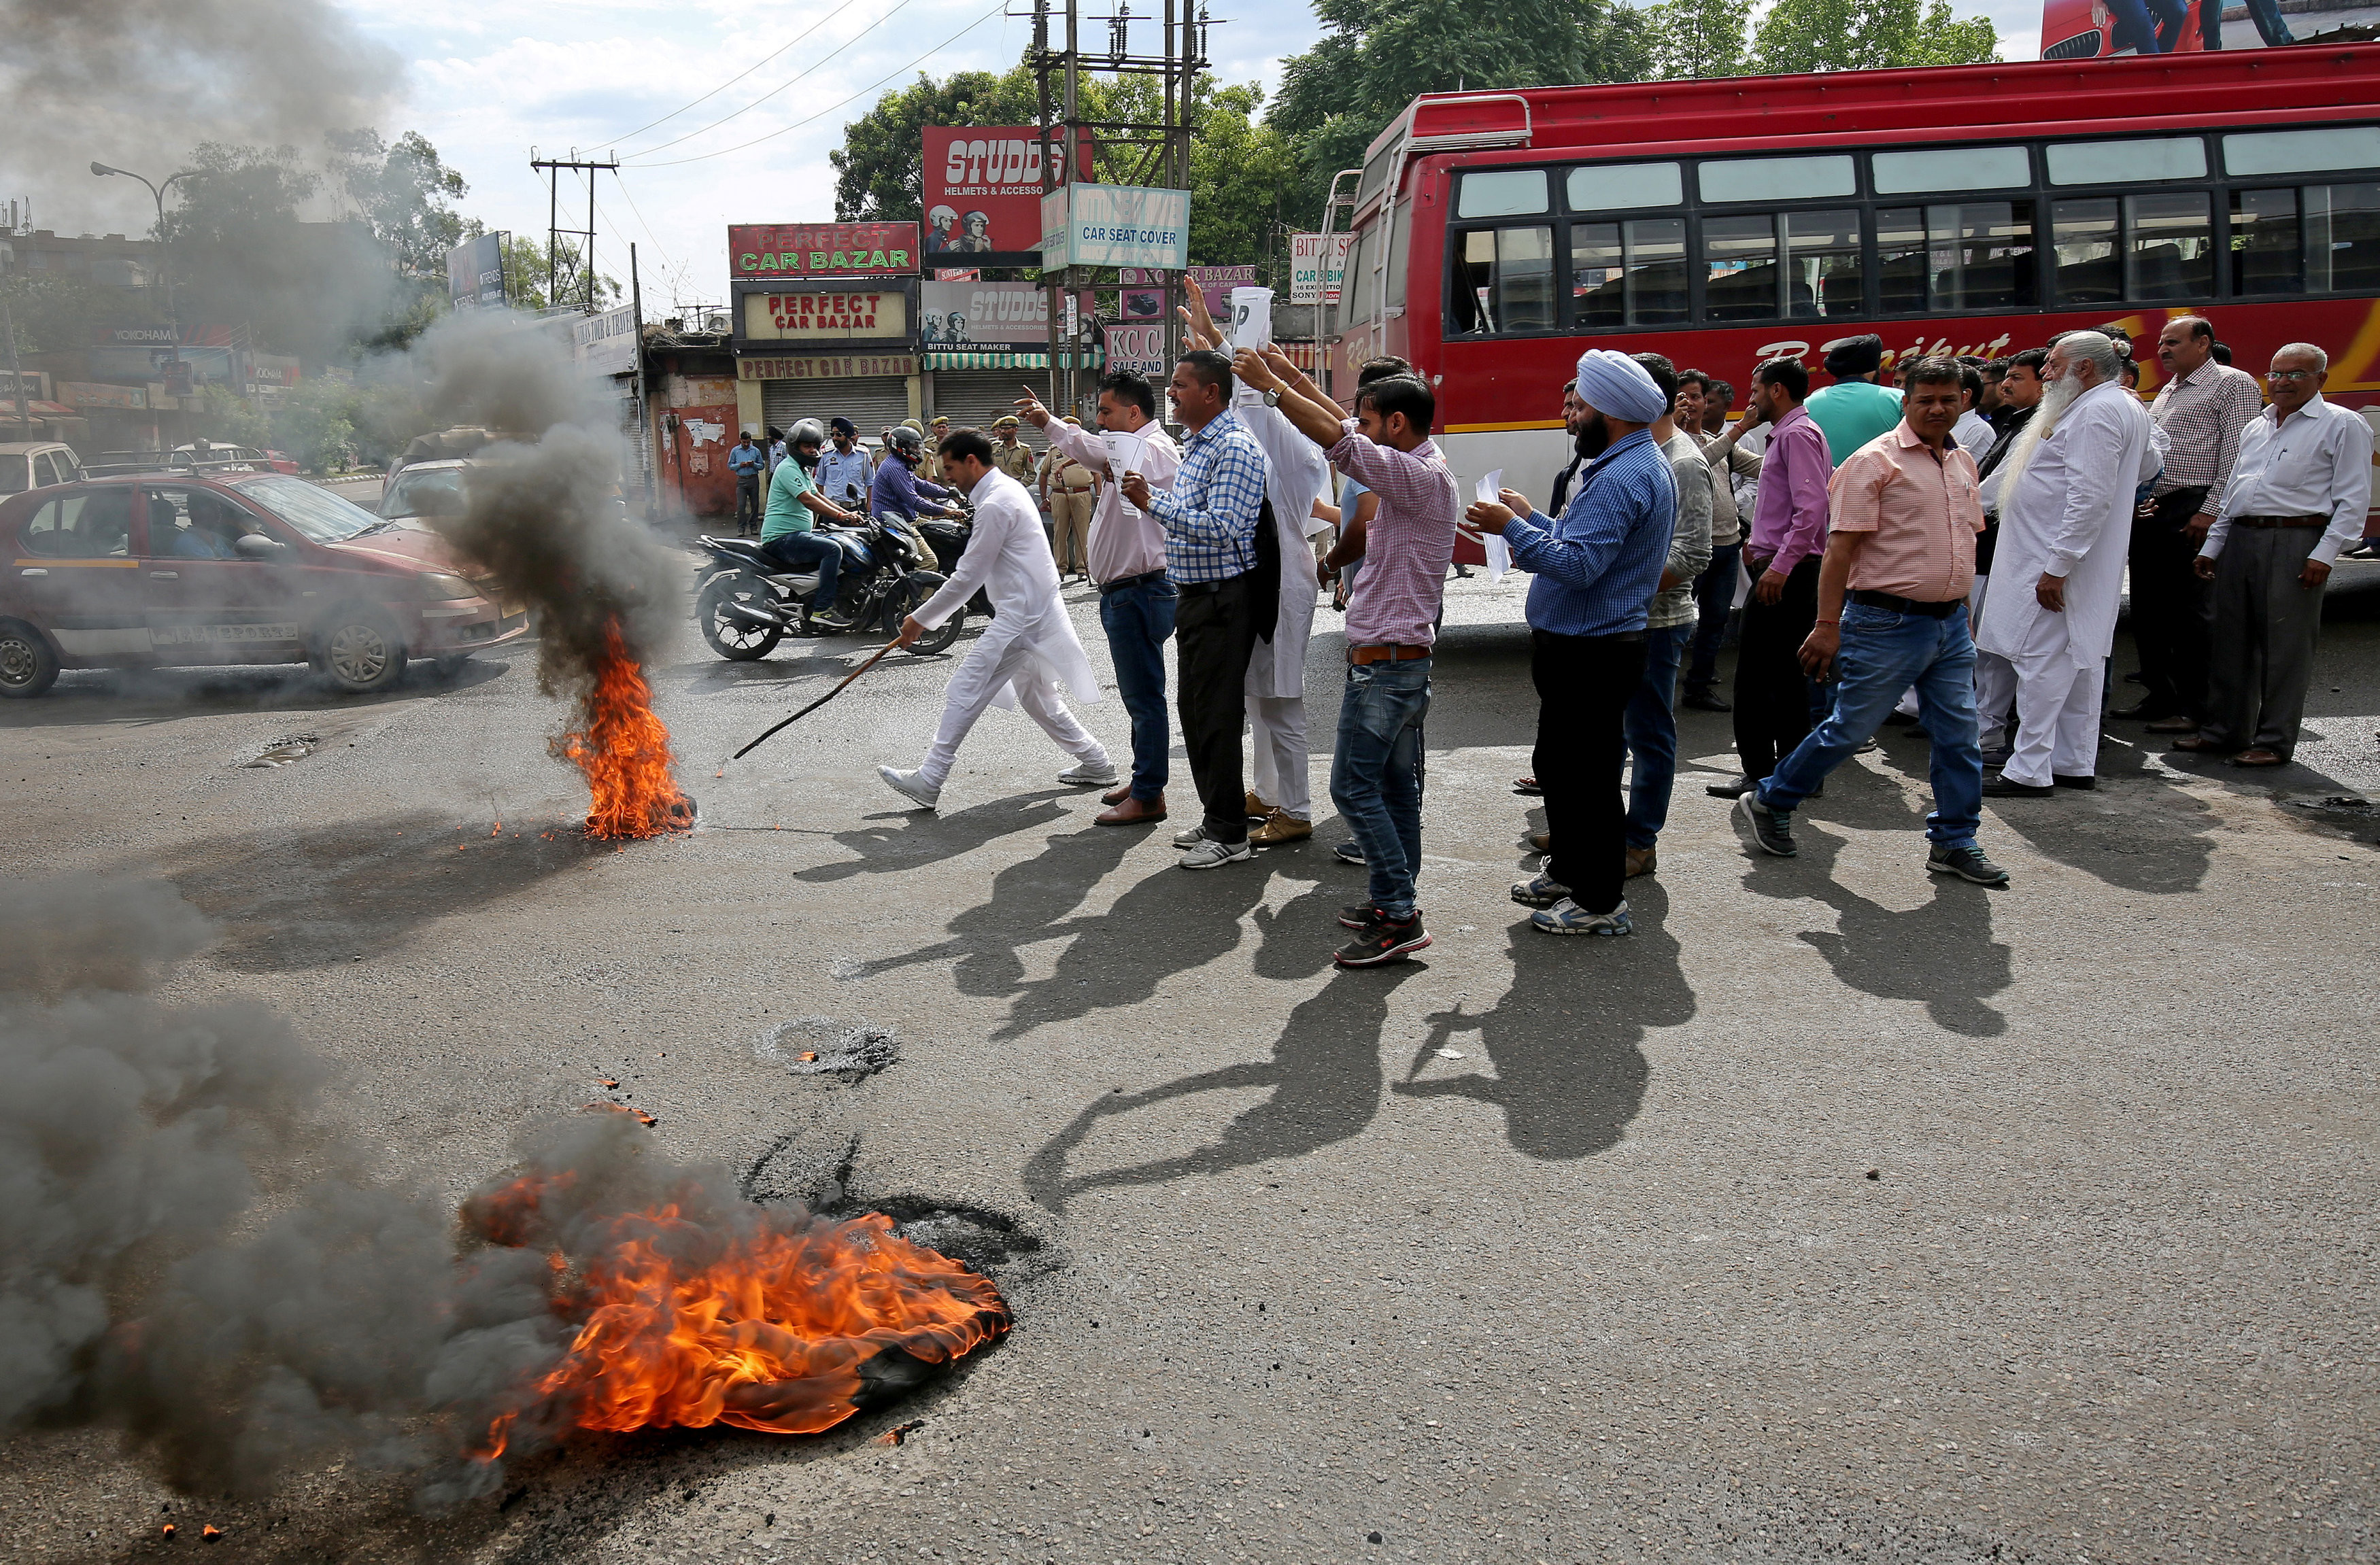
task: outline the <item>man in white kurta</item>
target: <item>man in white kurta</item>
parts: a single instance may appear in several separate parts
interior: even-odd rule
[[[1278,609],[1269,641],[1260,637],[1252,654],[1245,684],[1254,762],[1249,813],[1265,817],[1249,839],[1262,847],[1311,837],[1311,796],[1305,704],[1305,658],[1319,588],[1311,540],[1327,523],[1313,515],[1315,502],[1330,493],[1330,469],[1319,448],[1302,435],[1276,407],[1258,401],[1238,406],[1239,415],[1265,452],[1268,463],[1267,497],[1271,506],[1280,559]]]
[[[2017,733],[1999,777],[1985,783],[1986,797],[2047,795],[2058,786],[2090,787],[2095,776],[2104,664],[2112,649],[2131,529],[2133,495],[2151,445],[2149,417],[2121,382],[2113,342],[2097,333],[2079,333],[2058,339],[2045,367],[2050,388],[2001,489],[2000,531],[1976,643],[2015,665]]]
[[[964,739],[989,705],[1019,706],[1076,762],[1059,781],[1080,785],[1113,785],[1117,774],[1103,746],[1080,723],[1058,696],[1060,683],[1087,705],[1099,699],[1097,680],[1062,603],[1058,576],[1033,500],[1020,483],[994,467],[990,442],[972,429],[948,435],[939,451],[943,478],[967,492],[976,513],[969,545],[944,585],[904,621],[900,640],[905,646],[957,612],[979,588],[988,593],[995,615],[952,678],[938,734],[920,766],[912,772],[881,766],[879,772],[888,785],[925,808],[935,808]]]

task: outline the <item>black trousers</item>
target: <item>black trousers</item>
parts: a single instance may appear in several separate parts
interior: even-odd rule
[[[759,478],[738,475],[736,482],[736,507],[735,519],[739,534],[748,530],[757,530],[762,516]]]
[[[1820,558],[1815,556],[1803,561],[1790,573],[1779,601],[1765,605],[1755,593],[1743,603],[1733,698],[1733,732],[1744,776],[1755,782],[1767,778],[1780,758],[1797,746],[1812,727],[1809,684],[1798,659],[1815,620]],[[1755,584],[1764,571],[1751,572]]]
[[[1541,702],[1531,769],[1541,788],[1552,846],[1543,872],[1570,890],[1573,901],[1590,914],[1609,913],[1621,904],[1625,876],[1626,801],[1622,787],[1625,710],[1643,681],[1646,646],[1643,637],[1575,637],[1532,630],[1532,679]]]
[[[1178,671],[1178,710],[1189,768],[1204,810],[1204,828],[1209,838],[1229,843],[1244,843],[1247,834],[1243,734],[1245,714],[1245,681],[1258,627],[1253,572],[1215,583],[1183,583],[1174,620]]]
[[[2153,517],[2134,521],[2129,550],[2132,627],[2145,688],[2144,702],[2155,716],[2186,714],[2205,720],[2209,650],[2212,634],[2211,597],[2207,585],[2196,577],[2192,564],[2201,544],[2189,537],[2185,528],[2207,500],[2205,488],[2180,489],[2155,501]]]

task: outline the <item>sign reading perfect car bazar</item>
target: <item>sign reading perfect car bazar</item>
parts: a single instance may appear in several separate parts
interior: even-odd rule
[[[1043,263],[1047,268],[1071,265],[1137,267],[1173,271],[1185,266],[1191,194],[1186,190],[1077,183],[1043,197]]]
[[[745,381],[812,380],[917,375],[919,371],[917,356],[892,355],[820,358],[769,358],[745,357],[738,360],[738,378]]]
[[[746,280],[771,280],[786,276],[846,276],[914,274],[920,271],[919,225],[914,223],[856,223],[847,224],[730,225],[728,239],[732,278]]]
[[[783,293],[748,293],[744,296],[745,338],[755,341],[833,338],[852,341],[905,338],[908,335],[906,298],[903,292],[833,288]]]

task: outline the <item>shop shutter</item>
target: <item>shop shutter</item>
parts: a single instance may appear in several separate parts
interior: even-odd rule
[[[975,427],[989,434],[994,419],[1015,412],[1014,402],[1027,385],[1048,401],[1049,370],[938,370],[933,373],[930,404],[934,415],[950,417],[953,428]],[[1020,438],[1038,454],[1046,447],[1046,439],[1028,424],[1020,429]]]
[[[782,431],[807,417],[818,419],[822,425],[836,415],[847,418],[857,427],[861,439],[873,446],[882,428],[901,422],[911,415],[905,377],[877,377],[814,380],[781,380],[762,382],[763,421]]]

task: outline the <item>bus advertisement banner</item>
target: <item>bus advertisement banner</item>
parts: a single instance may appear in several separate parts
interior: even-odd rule
[[[1291,235],[1291,276],[1290,301],[1293,305],[1338,304],[1353,235],[1346,232],[1328,235],[1329,253],[1325,256],[1325,236],[1318,233],[1301,233]]]

